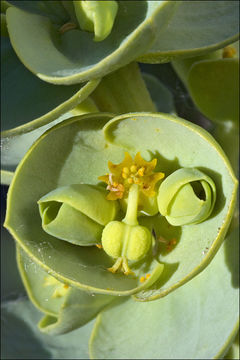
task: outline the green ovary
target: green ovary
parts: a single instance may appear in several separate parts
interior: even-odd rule
[[[116,1],[101,1],[73,1],[75,12],[80,28],[85,31],[94,32],[94,41],[102,41],[111,33],[114,22],[118,9],[118,5]]]
[[[150,247],[151,243],[151,235],[150,231],[146,228],[142,226],[134,226],[125,224],[117,221],[113,221],[108,224],[105,228],[102,235],[102,242],[103,248],[108,255],[114,258],[125,257],[129,260],[133,261],[137,261],[144,257],[148,251]]]
[[[133,184],[130,188],[128,198],[128,203],[126,215],[122,222],[118,221],[111,221],[104,229],[102,235],[102,245],[105,252],[114,259],[117,259],[113,267],[109,268],[108,270],[114,273],[118,270],[120,270],[127,275],[132,273],[128,265],[128,260],[133,261],[139,261],[146,255],[151,245],[152,238],[151,233],[147,228],[139,225],[137,220],[137,216],[139,192],[139,187],[137,184]]]

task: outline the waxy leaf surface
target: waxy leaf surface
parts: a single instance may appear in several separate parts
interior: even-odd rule
[[[146,303],[136,303],[131,298],[122,303],[120,299],[118,304],[113,307],[109,306],[97,317],[90,341],[89,347],[91,359],[117,359],[121,358],[136,359],[209,359],[218,358],[222,359],[238,330],[239,322],[239,308],[238,304],[239,292],[239,285],[238,264],[239,260],[238,229],[236,229],[227,236],[221,248],[209,267],[187,284],[165,298]]]
[[[219,48],[237,39],[238,33],[237,2],[231,1],[210,1],[206,2],[196,1],[181,2],[173,1],[119,1],[117,15],[111,33],[104,41],[98,42],[93,41],[94,34],[80,29],[73,29],[61,34],[58,29],[66,22],[62,14],[58,15],[49,8],[45,14],[36,8],[44,2],[38,1],[33,10],[32,1],[28,6],[26,1],[22,6],[14,2],[19,8],[13,7],[7,10],[7,19],[10,37],[14,48],[19,57],[26,66],[41,79],[58,84],[72,84],[95,78],[102,77],[136,59],[146,62],[167,62],[174,57],[184,57]],[[73,9],[69,13],[69,20],[75,22]],[[48,52],[48,62],[45,61],[45,52]],[[68,10],[72,7],[68,4]]]

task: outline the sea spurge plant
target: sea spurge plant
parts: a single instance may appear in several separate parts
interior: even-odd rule
[[[232,219],[236,199],[237,181],[228,159],[220,146],[205,130],[177,116],[183,112],[190,121],[196,112],[196,123],[207,125],[228,155],[236,172],[236,144],[238,124],[238,51],[239,13],[236,1],[41,1],[1,1],[3,80],[3,139],[2,144],[4,164],[11,172],[5,183],[11,183],[8,194],[5,226],[16,241],[18,268],[27,296],[43,316],[23,297],[3,304],[5,327],[3,357],[46,358],[167,358],[223,358],[237,331],[238,323],[237,291],[239,286],[236,274],[239,251],[237,247],[239,232],[236,226],[237,211]],[[135,61],[150,63],[172,62],[186,87],[185,91],[174,72],[165,72],[166,66],[157,66],[153,72],[161,78],[162,84],[151,74],[143,77]],[[7,239],[7,286],[11,294],[17,290],[17,276],[11,258]],[[201,115],[188,98],[188,93],[202,113]],[[186,109],[184,101],[191,103],[191,109]],[[97,316],[95,324],[91,320]]]

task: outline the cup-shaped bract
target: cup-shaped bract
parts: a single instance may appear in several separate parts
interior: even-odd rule
[[[227,157],[213,138],[203,129],[175,116],[143,112],[141,113],[131,113],[115,117],[111,114],[103,113],[88,114],[70,119],[50,129],[33,145],[18,166],[9,189],[5,225],[19,244],[31,259],[60,281],[76,288],[104,294],[125,296],[133,294],[140,301],[151,300],[165,295],[185,283],[207,266],[222,243],[231,219],[235,203],[237,183]],[[140,152],[145,161],[157,160],[156,172],[164,172],[166,178],[175,171],[182,168],[196,168],[211,178],[216,186],[216,202],[210,217],[199,223],[186,226],[173,226],[164,223],[165,219],[161,214],[137,217],[139,225],[147,228],[154,236],[153,246],[143,259],[130,266],[135,275],[126,275],[122,273],[112,273],[106,269],[113,267],[114,259],[103,250],[95,246],[77,246],[49,234],[43,230],[37,202],[45,195],[56,189],[77,184],[99,185],[99,177],[109,172],[108,164],[120,164],[127,152],[133,157]],[[162,252],[160,239],[162,235],[168,241],[175,237],[176,246],[169,252]],[[124,220],[121,214],[117,220]],[[140,281],[144,277],[145,281]]]
[[[49,234],[77,245],[88,246],[100,243],[102,230],[104,225],[111,221],[116,217],[118,204],[115,202],[111,202],[106,199],[107,194],[106,190],[98,186],[83,184],[72,184],[68,186],[57,188],[41,198],[38,202],[41,216],[43,229]]]
[[[101,77],[139,58],[142,61],[153,63],[167,62],[176,57],[185,57],[216,49],[236,40],[238,35],[238,24],[237,3],[233,1],[225,1],[211,2],[192,1],[184,2],[161,0],[163,1],[118,1],[118,11],[110,34],[101,42],[93,41],[94,34],[82,30],[78,25],[72,1],[57,1],[53,4],[45,1],[30,1],[9,1],[13,6],[7,10],[7,20],[10,39],[17,54],[22,61],[32,72],[45,81],[60,84],[71,84]],[[48,62],[44,56],[48,52]],[[70,26],[66,25],[70,22]]]
[[[21,249],[17,246],[17,258],[18,268],[27,293],[33,304],[45,315],[38,324],[40,331],[52,335],[57,335],[66,333],[84,325],[84,324],[88,322],[105,306],[115,298],[109,295],[95,294],[94,298],[87,292],[69,286],[67,283],[61,282],[46,272],[36,263]]]
[[[214,207],[216,199],[216,188],[214,183],[210,177],[205,175],[203,172],[193,168],[182,168],[174,172],[165,179],[160,186],[158,194],[158,205],[160,213],[165,217],[171,225],[178,226],[199,223],[203,221],[209,217]]]

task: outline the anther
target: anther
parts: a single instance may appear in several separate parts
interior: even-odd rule
[[[143,283],[145,281],[145,277],[143,276],[140,277],[140,282]]]
[[[133,184],[134,181],[133,178],[128,178],[127,181],[129,184]]]
[[[131,172],[134,173],[137,171],[137,166],[136,165],[132,165],[130,168]]]
[[[147,275],[146,273],[146,279],[149,279],[151,276],[152,275],[148,273]]]
[[[144,176],[145,169],[146,168],[142,167],[138,170],[138,174],[141,176]]]
[[[128,176],[126,173],[122,172],[122,176],[125,180],[126,178],[127,180]]]

